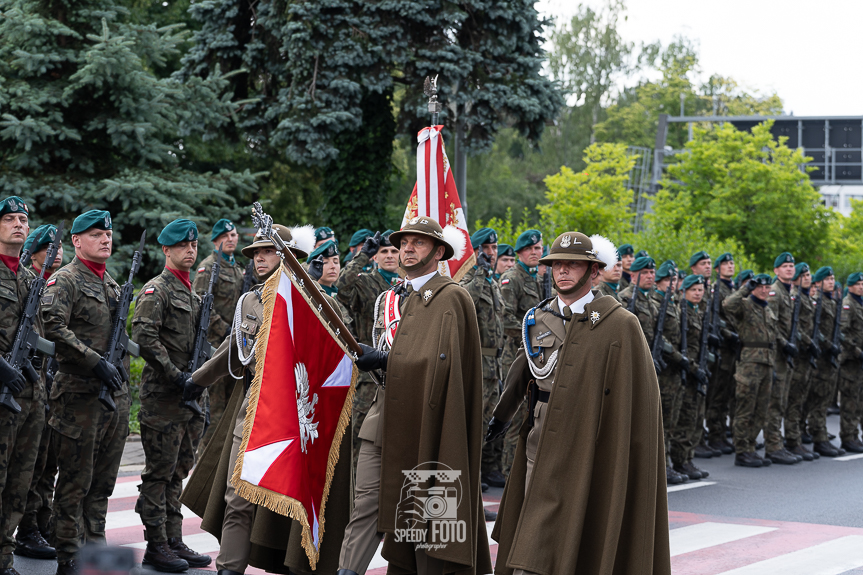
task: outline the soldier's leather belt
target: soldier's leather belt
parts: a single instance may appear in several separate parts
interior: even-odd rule
[[[773,350],[775,346],[774,342],[741,342],[742,347],[757,348],[768,349]]]
[[[547,403],[549,400],[550,396],[550,392],[546,391],[539,390],[537,396],[537,401],[543,403]]]
[[[488,356],[501,357],[502,355],[503,348],[488,348],[484,347],[481,348],[483,356]]]

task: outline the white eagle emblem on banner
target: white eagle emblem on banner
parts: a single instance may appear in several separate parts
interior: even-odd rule
[[[314,410],[316,404],[318,400],[317,394],[314,394],[310,403],[308,396],[309,392],[308,373],[303,363],[299,363],[294,367],[297,391],[297,406],[301,444],[301,449],[303,453],[307,453],[306,443],[313,443],[318,436],[317,428],[319,423],[312,421],[315,415]]]

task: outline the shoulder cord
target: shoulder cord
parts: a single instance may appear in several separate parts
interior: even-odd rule
[[[249,365],[255,356],[255,347],[253,346],[251,351],[248,356],[244,356],[243,351],[243,347],[240,332],[240,327],[242,320],[242,309],[245,298],[255,292],[251,291],[241,295],[236,307],[230,337],[234,337],[238,356],[241,363],[244,367]],[[228,371],[236,380],[242,376],[242,371],[239,377],[234,375],[234,372],[231,366],[231,355],[229,351],[228,356]]]
[[[552,372],[556,365],[559,349],[556,349],[549,357],[544,367],[538,368],[530,359],[526,360],[530,370],[537,379],[544,379]],[[523,323],[523,344],[526,352],[531,359],[540,355],[541,351],[534,351],[530,344],[528,333],[528,327],[535,324],[535,308],[531,308],[525,316]]]

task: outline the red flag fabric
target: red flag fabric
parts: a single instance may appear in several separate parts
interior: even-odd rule
[[[357,372],[347,348],[329,328],[316,306],[297,284],[295,276],[283,267],[266,282],[263,292],[264,318],[256,343],[256,373],[251,389],[240,452],[231,482],[239,495],[252,502],[299,521],[303,528],[302,543],[314,570],[324,532],[324,512],[334,470],[338,459],[340,443],[349,424]]]
[[[417,181],[408,202],[401,227],[403,228],[412,218],[419,216],[431,217],[443,227],[451,225],[465,236],[465,249],[463,255],[458,259],[453,258],[440,264],[438,272],[457,281],[476,263],[476,257],[472,248],[465,217],[441,135],[442,125],[425,128],[418,133],[417,164]]]

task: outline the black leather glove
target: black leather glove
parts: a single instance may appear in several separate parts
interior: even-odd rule
[[[22,374],[15,369],[2,357],[0,357],[0,379],[9,389],[14,396],[22,391],[23,391],[26,382]]]
[[[356,365],[359,370],[368,372],[373,370],[380,369],[386,371],[388,356],[389,352],[379,350],[373,347],[360,343],[359,345],[363,351],[363,355],[359,356],[356,360]]]
[[[370,258],[374,257],[380,249],[380,241],[381,233],[376,231],[375,235],[370,237],[366,239],[361,249],[361,253],[366,255]]]
[[[120,373],[114,365],[101,358],[98,364],[92,370],[95,375],[115,391],[122,389],[122,377]]]
[[[815,358],[819,358],[821,354],[821,350],[814,340],[809,342],[810,343],[807,349],[809,354]]]
[[[183,385],[183,394],[182,392],[183,401],[192,401],[198,399],[202,395],[206,388],[195,384],[190,374]]]
[[[785,355],[793,358],[798,355],[798,350],[797,346],[793,343],[787,342],[783,349]]]
[[[487,434],[485,438],[485,442],[491,442],[503,436],[511,425],[511,421],[502,421],[492,417],[489,422]]]
[[[317,281],[322,277],[323,273],[323,255],[320,255],[315,258],[309,262],[308,273],[309,276],[316,281]]]
[[[830,355],[837,357],[839,356],[841,352],[840,347],[836,344],[832,344],[830,348]]]
[[[487,271],[491,271],[491,260],[489,256],[482,251],[480,251],[477,256],[477,265],[481,268]]]
[[[736,345],[740,342],[740,338],[737,332],[730,331],[725,338],[726,343],[730,345]]]
[[[745,285],[745,289],[746,287],[750,292],[760,285],[753,279],[749,279]]]
[[[713,348],[719,347],[719,346],[721,342],[719,338],[716,334],[712,333],[709,333],[708,338],[708,345]]]
[[[704,369],[698,368],[695,373],[695,378],[703,385],[707,385],[709,381],[709,377],[707,373]]]
[[[683,369],[687,369],[689,367],[690,363],[690,362],[687,356],[684,355],[683,354],[678,362],[679,367]]]

